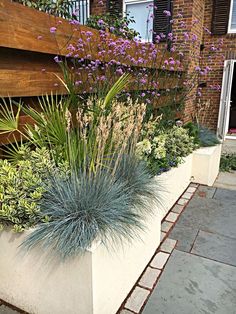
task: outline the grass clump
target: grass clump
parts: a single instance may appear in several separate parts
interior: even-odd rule
[[[220,144],[220,142],[216,134],[211,130],[207,128],[196,123],[191,122],[184,124],[184,128],[188,130],[190,136],[194,138],[194,143],[200,147],[207,147],[214,146],[218,144]]]
[[[126,156],[121,161],[117,167],[113,176],[109,170],[104,170],[98,173],[88,176],[86,172],[81,171],[74,173],[66,180],[56,177],[52,177],[48,188],[41,203],[41,215],[49,217],[49,222],[39,224],[34,232],[29,236],[24,244],[25,247],[30,248],[41,243],[44,248],[60,255],[63,259],[80,254],[90,247],[95,240],[101,241],[105,244],[115,244],[134,238],[140,229],[144,229],[146,217],[151,215],[157,196],[157,192],[150,177],[150,175],[144,165],[130,156]]]

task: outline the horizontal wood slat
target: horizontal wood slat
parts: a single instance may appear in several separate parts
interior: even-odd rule
[[[101,59],[101,56],[97,54],[99,50],[98,48],[101,43],[100,38],[99,31],[82,25],[78,26],[72,25],[67,20],[53,16],[8,0],[1,0],[0,7],[0,47],[5,47],[43,53],[66,56],[68,53],[67,47],[69,43],[76,44],[81,37],[85,43],[87,38],[86,32],[90,32],[92,35],[91,39],[92,47],[89,52],[92,60]],[[143,53],[139,55],[137,45],[131,42],[130,47],[126,52],[137,59],[139,56],[143,57]],[[108,62],[115,58],[112,54],[106,54],[101,61]],[[154,68],[160,65],[160,60],[156,59],[156,65],[151,62],[148,63],[144,66]],[[165,51],[165,58],[173,57],[177,58],[177,53],[175,54]],[[124,55],[124,60],[118,60],[121,62],[132,66],[133,64]],[[79,57],[85,57],[89,51],[78,52]],[[50,28],[58,26],[55,34],[50,33]],[[119,39],[111,34],[106,38],[114,40]],[[40,40],[37,38],[41,35]],[[153,50],[152,46],[150,49]],[[139,66],[142,67],[141,63]]]

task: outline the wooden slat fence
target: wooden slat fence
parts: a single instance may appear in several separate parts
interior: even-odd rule
[[[24,6],[9,0],[0,0],[0,97],[31,97],[54,93],[55,94],[67,94],[63,84],[59,81],[58,77],[62,77],[61,69],[54,60],[54,55],[66,56],[68,53],[67,47],[69,43],[77,43],[79,38],[86,40],[86,32],[92,32],[92,39],[91,60],[96,60],[100,58],[98,49],[100,41],[99,31],[82,25],[77,26],[72,24],[68,21]],[[167,81],[165,76],[159,80],[159,89],[170,89],[182,83],[174,74]],[[136,53],[135,57],[137,58],[137,48],[132,43],[128,49],[131,55]],[[144,67],[154,68],[160,66],[160,60],[157,60],[157,64],[147,63]],[[114,57],[108,54],[103,57],[102,62],[108,62]],[[124,58],[120,62],[128,65],[138,67]],[[50,33],[50,28],[59,25],[55,34]],[[0,143],[8,142],[10,140],[5,138],[0,137]],[[80,52],[79,58],[85,57],[88,52]],[[174,55],[166,51],[165,56],[167,58]],[[83,74],[85,82],[88,77],[85,70]],[[167,101],[168,96],[163,96],[163,103]],[[138,87],[132,84],[130,89],[135,89]],[[117,39],[112,35],[110,35],[112,39]],[[22,118],[23,123],[25,118]]]

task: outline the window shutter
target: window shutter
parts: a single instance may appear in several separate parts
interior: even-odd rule
[[[154,12],[153,31],[154,32],[153,36],[154,42],[155,40],[155,36],[160,34],[162,33],[166,35],[170,32],[171,32],[172,26],[171,28],[170,20],[173,18],[170,16],[165,16],[167,15],[162,12],[166,11],[170,11],[172,15],[172,1],[170,0],[154,0]]]
[[[212,25],[212,33],[216,35],[222,35],[226,34],[228,29],[229,17],[231,0],[214,0],[213,2],[213,6]]]
[[[107,3],[107,10],[111,15],[116,16],[121,16],[123,13],[123,0],[108,0]]]

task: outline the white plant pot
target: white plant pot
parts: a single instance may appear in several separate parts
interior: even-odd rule
[[[206,185],[211,186],[213,185],[218,175],[219,171],[221,152],[222,148],[222,144],[221,144],[211,147],[207,147],[201,148],[195,151],[194,150],[193,156],[192,179],[192,181],[197,183]]]

